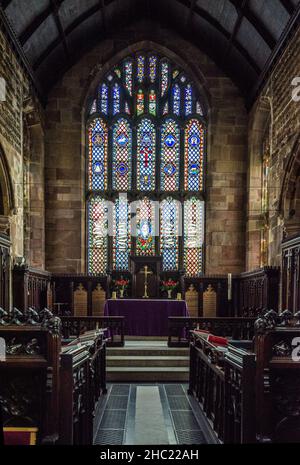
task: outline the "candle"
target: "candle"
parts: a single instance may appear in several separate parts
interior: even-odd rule
[[[177,293],[177,300],[181,300],[182,298],[182,297],[181,293]]]
[[[116,291],[113,291],[112,294],[112,299],[116,299],[117,298],[117,294]]]
[[[232,298],[232,274],[230,273],[228,273],[228,300],[230,301]]]

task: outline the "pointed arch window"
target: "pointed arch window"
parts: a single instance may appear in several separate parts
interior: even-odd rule
[[[195,85],[186,72],[167,58],[152,51],[143,50],[124,59],[104,75],[95,92],[89,99],[91,103],[87,111],[87,271],[93,274],[105,274],[107,269],[118,271],[128,270],[130,254],[139,255],[162,254],[164,271],[184,270],[190,276],[201,274],[203,269],[205,146],[206,130],[205,107]],[[111,230],[112,237],[101,234]],[[155,199],[159,204],[158,212],[154,203]],[[137,206],[132,207],[133,201]]]

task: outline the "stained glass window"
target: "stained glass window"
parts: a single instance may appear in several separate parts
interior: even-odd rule
[[[150,191],[155,189],[155,171],[156,149],[155,151],[156,143],[156,138],[155,127],[150,119],[144,118],[139,124],[137,130],[137,188],[142,191]]]
[[[100,106],[100,112],[101,112],[106,115],[108,114],[108,86],[104,83],[103,83],[100,88],[100,96],[99,100]]]
[[[93,196],[88,202],[88,271],[92,274],[105,274],[107,267],[107,248],[108,238],[107,234],[108,222],[108,218],[106,205],[104,199],[98,196]]]
[[[144,91],[141,89],[139,89],[137,93],[137,98],[136,96],[137,102],[137,116],[142,115],[144,112]]]
[[[190,84],[188,84],[185,88],[185,104],[184,102],[185,108],[185,115],[187,116],[191,114],[192,112],[192,88]]]
[[[146,197],[138,202],[136,209],[136,251],[137,255],[143,255],[148,256],[155,255],[155,207],[153,202],[148,198]]]
[[[132,60],[129,60],[125,62],[125,86],[130,96],[132,95],[133,81],[132,83],[133,65]]]
[[[188,276],[198,276],[203,270],[203,250],[204,228],[204,202],[194,197],[184,202],[184,265],[185,271]]]
[[[114,190],[125,192],[131,189],[131,169],[132,147],[132,135],[130,126],[128,122],[125,118],[121,118],[113,125],[113,148],[112,181],[112,186]]]
[[[173,96],[172,94],[173,102],[173,111],[175,115],[179,116],[180,114],[180,94],[181,94],[179,85],[177,84],[176,83],[173,87]]]
[[[141,55],[139,55],[137,61],[137,79],[140,84],[144,79],[145,65],[145,57]]]
[[[154,116],[156,115],[156,94],[154,90],[152,88],[149,93],[149,113]]]
[[[106,123],[101,119],[97,118],[90,124],[88,136],[89,142],[89,190],[105,190],[107,187],[107,160],[108,138],[108,133]]]
[[[184,160],[184,187],[186,191],[201,191],[203,188],[203,168],[204,146],[204,129],[202,124],[196,119],[192,119],[187,124],[185,129]]]
[[[157,67],[157,57],[153,55],[149,57],[149,78],[151,83],[154,83],[156,79]]]
[[[87,115],[87,200],[87,238],[87,260],[89,273],[105,273],[107,268],[121,272],[128,269],[128,260],[130,253],[140,255],[162,254],[164,272],[185,268],[188,275],[197,275],[203,271],[204,197],[204,166],[206,127],[201,97],[185,70],[165,57],[151,50],[142,50],[124,58],[106,73],[93,94],[87,97],[90,105]],[[138,234],[132,240],[129,221],[133,214],[132,205],[136,200],[139,205],[135,218]],[[103,237],[98,233],[107,227],[112,221],[114,228],[112,237]],[[152,200],[164,198],[156,213]],[[154,230],[156,218],[160,229],[156,235]],[[180,219],[182,209],[184,211],[182,225]],[[183,236],[176,234],[178,227]],[[110,203],[105,202],[106,197],[110,199]]]
[[[178,124],[174,120],[169,118],[163,124],[161,130],[161,147],[160,151],[161,155],[161,191],[174,191],[179,189],[179,179],[180,171],[179,173],[180,153],[180,132]]]
[[[126,196],[121,196],[115,201],[114,212],[114,224],[113,247],[113,266],[115,270],[127,270],[128,266],[129,256],[131,247],[130,220],[130,207]]]
[[[115,115],[119,113],[120,111],[120,87],[116,82],[113,88],[113,115]]]
[[[165,271],[178,269],[178,264],[179,252],[178,248],[179,242],[179,236],[181,229],[181,220],[180,216],[181,212],[181,203],[169,197],[162,201],[160,208],[160,252],[162,256],[163,266],[163,270]]]
[[[169,81],[169,66],[167,62],[162,62],[161,65],[161,74],[160,79],[161,83],[160,84],[161,92],[161,96],[164,96],[167,90]]]

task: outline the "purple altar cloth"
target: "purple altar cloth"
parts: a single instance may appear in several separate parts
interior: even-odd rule
[[[104,313],[105,316],[125,316],[125,335],[148,336],[168,336],[168,316],[174,316],[182,317],[189,316],[185,300],[170,300],[138,299],[110,299],[105,302]]]

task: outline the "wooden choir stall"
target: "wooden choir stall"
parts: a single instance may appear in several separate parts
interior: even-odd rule
[[[84,333],[78,337],[69,335],[67,340],[61,333],[61,320],[46,309],[39,314],[31,309],[25,316],[15,308],[10,316],[0,318],[0,340],[5,341],[5,355],[0,363],[0,402],[2,409],[2,416],[4,436],[4,444],[26,445],[41,444],[93,444],[93,423],[99,399],[106,393],[106,370],[105,339],[103,330],[93,330]]]

